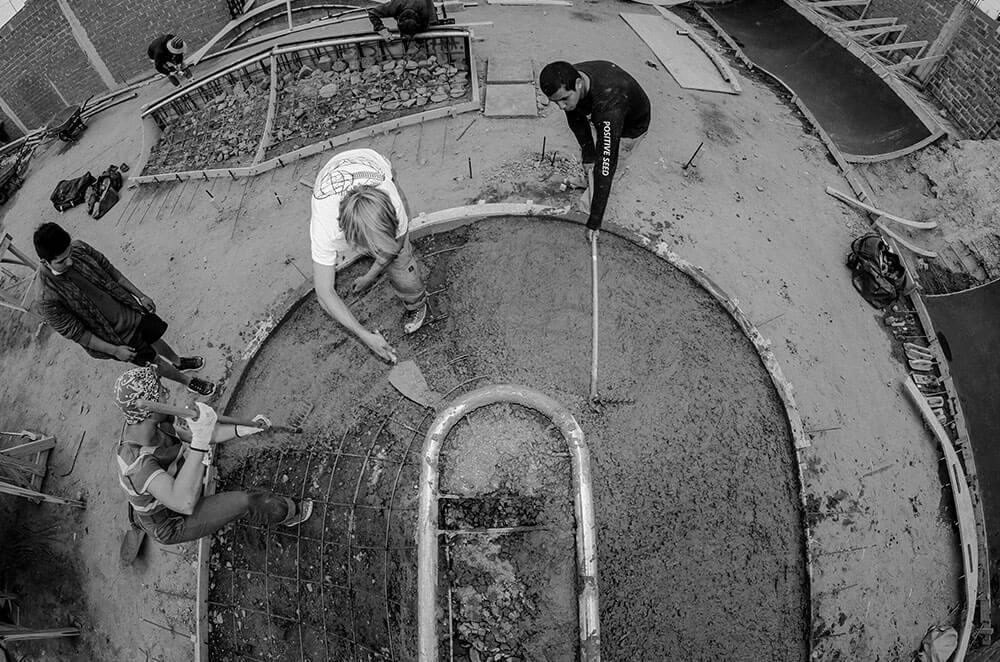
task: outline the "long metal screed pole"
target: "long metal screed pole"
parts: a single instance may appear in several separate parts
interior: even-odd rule
[[[597,385],[598,373],[598,351],[599,339],[598,335],[599,313],[598,286],[597,237],[596,231],[591,238],[591,263],[592,297],[592,354],[590,388],[589,398],[593,402],[598,400],[598,389]]]

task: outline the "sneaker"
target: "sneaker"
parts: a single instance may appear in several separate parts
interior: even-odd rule
[[[310,499],[304,499],[299,503],[295,513],[289,515],[281,524],[287,527],[295,526],[308,520],[312,514],[313,508],[313,501]]]
[[[404,315],[404,319],[403,330],[405,334],[412,334],[419,330],[425,324],[429,308],[426,302],[420,308],[413,310],[407,310]]]
[[[192,378],[187,387],[189,391],[209,398],[215,394],[217,389],[216,384],[199,378]]]
[[[192,357],[181,357],[178,363],[174,364],[174,367],[181,371],[196,371],[201,369],[205,364],[204,358],[200,356],[194,356]]]

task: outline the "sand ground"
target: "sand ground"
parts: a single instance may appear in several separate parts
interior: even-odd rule
[[[891,356],[891,342],[876,313],[852,290],[843,261],[850,239],[865,228],[864,220],[823,193],[825,185],[849,189],[823,148],[773,90],[745,76],[742,96],[684,91],[661,69],[646,65],[654,57],[617,16],[618,11],[648,11],[638,5],[582,0],[570,8],[477,7],[460,18],[495,23],[479,30],[475,53],[481,61],[499,53],[528,52],[538,68],[550,59],[611,59],[630,71],[649,92],[655,112],[650,132],[612,198],[607,219],[655,240],[667,241],[683,257],[701,266],[736,298],[769,339],[795,391],[813,445],[803,454],[813,564],[814,658],[821,660],[906,660],[927,627],[944,621],[959,599],[956,542],[938,475],[936,447],[899,390],[906,369]],[[57,180],[137,159],[142,145],[138,107],[168,91],[164,82],[141,88],[139,98],[96,117],[78,144],[52,143],[35,157],[25,186],[2,210],[4,227],[26,248],[34,225],[52,219],[103,251],[155,301],[172,325],[167,337],[180,351],[204,353],[209,378],[224,379],[259,324],[308,274],[308,192],[296,182],[312,178],[328,153],[250,180],[179,184],[126,191],[117,209],[95,222],[80,208],[58,215],[47,201]],[[141,563],[121,570],[116,559],[126,513],[109,454],[119,422],[108,392],[120,365],[92,361],[76,346],[6,311],[0,313],[0,408],[4,429],[31,428],[57,435],[46,489],[60,495],[84,494],[88,507],[82,514],[51,506],[28,507],[21,521],[56,525],[57,549],[80,583],[50,581],[29,609],[44,627],[77,623],[85,632],[78,643],[33,644],[38,657],[72,660],[142,659],[143,651],[168,661],[189,660],[195,578],[193,545],[165,551],[149,546]],[[477,120],[460,142],[455,139],[475,115],[434,121],[364,143],[391,156],[414,213],[459,205],[480,198],[488,176],[538,156],[543,135],[550,150],[574,154],[576,147],[560,111],[550,108],[536,120]],[[504,191],[512,201],[536,196],[514,182]],[[684,172],[680,166],[704,140],[695,168]],[[67,477],[78,439],[87,436],[73,472]],[[141,619],[176,626],[175,635]],[[54,573],[35,568],[38,582]]]

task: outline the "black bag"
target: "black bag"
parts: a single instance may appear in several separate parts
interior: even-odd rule
[[[88,189],[86,197],[88,212],[94,219],[99,219],[116,204],[119,198],[118,192],[122,185],[122,176],[117,166],[111,165]]]
[[[880,309],[887,307],[896,301],[900,295],[909,292],[907,275],[898,256],[878,234],[870,234],[857,238],[852,242],[851,251],[846,260],[846,266],[852,270],[852,282],[856,290],[873,306]]]
[[[51,202],[57,211],[62,212],[84,202],[86,198],[86,193],[88,188],[95,180],[89,171],[80,177],[70,180],[63,180],[58,183],[50,197]]]

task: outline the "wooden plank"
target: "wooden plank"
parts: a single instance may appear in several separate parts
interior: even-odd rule
[[[895,32],[902,34],[907,28],[906,24],[899,25],[895,24],[891,25],[883,26],[859,29],[850,31],[850,36],[878,36]]]
[[[537,117],[537,110],[536,91],[534,83],[516,83],[518,84],[486,85],[486,100],[484,112],[485,117]]]
[[[487,84],[500,83],[533,83],[534,79],[532,60],[518,53],[501,53],[490,57],[488,61],[486,81]]]
[[[5,449],[0,450],[0,454],[18,455],[22,455],[31,453],[35,453],[53,448],[56,443],[54,437],[48,436],[34,441],[28,442]]]
[[[964,574],[965,606],[957,649],[950,659],[964,661],[970,640],[978,590],[979,550],[975,513],[973,506],[969,487],[962,465],[947,433],[911,377],[904,381],[905,390],[939,443],[948,469],[952,494],[958,521],[959,537]]]
[[[57,497],[15,485],[6,482],[0,481],[0,493],[3,493],[35,500],[39,500],[62,505],[69,505],[84,508],[85,504],[81,501],[70,500]]]
[[[878,219],[875,224],[880,230],[904,247],[917,254],[926,257],[935,258],[939,255],[934,251],[928,250],[916,245],[888,228]]]
[[[892,25],[897,23],[898,19],[897,17],[880,17],[882,18],[862,19],[841,21],[836,24],[840,27],[845,27],[849,28],[885,25]]]
[[[889,213],[867,204],[839,191],[833,187],[827,186],[826,193],[839,200],[859,209],[869,212],[887,220],[890,220],[911,227],[919,229],[932,229],[938,226],[937,221],[915,221],[903,218]]]
[[[868,4],[868,0],[820,0],[820,1],[808,3],[809,6],[816,7],[832,7],[855,6],[865,6]]]
[[[899,71],[904,72],[917,65],[931,62],[935,62],[946,57],[946,55],[934,55],[932,56],[920,57],[909,60],[909,61],[892,64],[887,65],[887,68],[893,71]]]
[[[865,48],[871,53],[879,53],[900,50],[915,48],[922,48],[927,45],[928,41],[912,41],[910,42],[902,42],[869,47]]]
[[[572,6],[572,2],[568,0],[488,0],[488,4],[495,5],[530,6],[554,5],[555,6]]]
[[[715,65],[697,45],[690,40],[686,34],[678,35],[675,27],[666,22],[659,15],[620,13],[622,18],[648,47],[660,61],[679,85],[683,88],[734,94],[733,86],[723,79]]]
[[[688,37],[710,58],[724,80],[732,86],[734,93],[741,93],[742,89],[736,75],[718,52],[695,32],[693,28],[678,16],[657,5],[656,10],[668,21],[680,29],[688,32]]]
[[[267,114],[259,145],[251,165],[258,165],[263,159],[270,141],[270,137],[273,129],[275,114],[276,116],[278,82],[277,77],[277,63],[276,58],[272,56],[270,60],[270,85]]]
[[[36,460],[29,461],[5,455],[0,455],[0,466],[10,467],[16,470],[25,472],[37,476],[44,475],[46,469],[45,465],[40,465]]]

